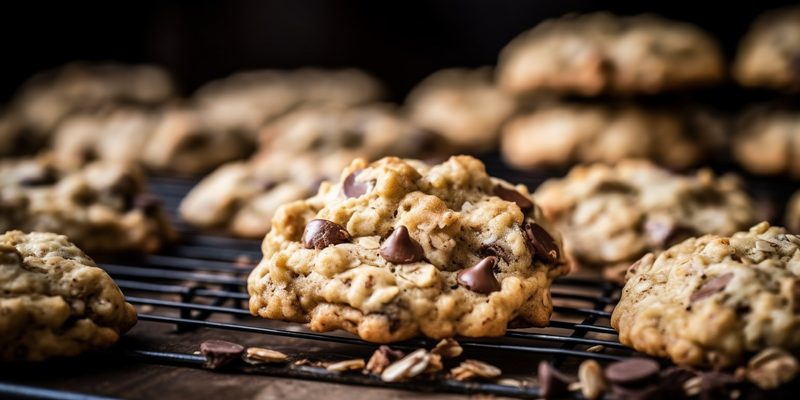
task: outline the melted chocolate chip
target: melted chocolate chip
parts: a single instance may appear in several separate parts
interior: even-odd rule
[[[715,371],[710,371],[702,374],[700,386],[701,390],[700,396],[701,400],[723,400],[731,399],[731,391],[739,386],[741,382],[731,374]]]
[[[206,361],[204,365],[206,368],[215,369],[221,368],[240,357],[245,349],[241,345],[225,341],[217,340],[209,340],[201,343],[201,353],[206,357]]]
[[[513,189],[509,189],[500,185],[494,187],[493,191],[495,195],[506,201],[513,202],[519,207],[524,214],[530,213],[533,209],[533,202],[525,196],[517,191]]]
[[[710,296],[723,290],[734,276],[732,272],[725,273],[727,274],[720,275],[708,281],[704,284],[701,287],[691,294],[690,299],[691,303],[701,300]]]
[[[468,289],[478,293],[486,294],[500,290],[501,286],[493,272],[493,268],[497,260],[495,257],[486,257],[473,266],[459,272],[457,276],[457,282]]]
[[[142,210],[146,214],[151,215],[157,211],[160,204],[160,200],[154,196],[150,194],[139,194],[133,199],[132,204],[132,208]]]
[[[569,385],[574,381],[554,368],[546,361],[540,361],[538,368],[538,375],[540,387],[540,395],[546,399],[560,398],[567,394]]]
[[[306,225],[303,235],[303,242],[306,249],[323,249],[331,245],[349,242],[350,236],[344,227],[331,221],[322,219],[314,219]]]
[[[504,247],[496,242],[494,243],[482,246],[479,251],[479,255],[483,258],[493,256],[504,260],[509,263],[512,261],[512,255],[508,253]]]
[[[698,374],[690,368],[683,366],[674,366],[664,370],[661,374],[661,386],[665,398],[672,399],[685,398],[685,392],[683,388],[684,383],[690,379],[696,377]]]
[[[617,385],[627,387],[639,387],[644,386],[658,382],[660,375],[660,367],[658,363],[652,359],[642,358],[634,358],[627,360],[613,363],[608,366],[605,371],[605,376],[608,381]]]
[[[558,248],[553,238],[541,226],[534,222],[527,222],[524,227],[529,241],[535,251],[535,257],[538,257],[546,262],[554,262],[559,258]]]
[[[354,171],[345,178],[342,188],[343,192],[347,198],[357,198],[367,193],[370,189],[375,183],[375,181],[361,182],[356,180],[357,176],[363,172],[363,169],[359,169]]]
[[[399,264],[413,263],[422,260],[424,256],[424,251],[421,245],[418,243],[409,235],[408,230],[405,226],[400,225],[394,231],[386,240],[380,248],[380,253],[383,258],[392,263]]]

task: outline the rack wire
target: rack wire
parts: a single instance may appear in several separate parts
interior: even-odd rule
[[[181,222],[177,214],[178,203],[197,181],[166,177],[152,177],[151,190],[161,199],[182,237],[180,243],[158,254],[99,263],[115,280],[130,302],[140,310],[139,321],[174,325],[177,331],[186,331],[202,328],[243,332],[251,334],[378,348],[376,344],[363,341],[352,335],[327,334],[298,330],[296,324],[282,324],[277,328],[258,325],[261,318],[252,316],[247,308],[246,279],[253,265],[242,260],[258,261],[261,257],[259,241],[199,234]],[[600,279],[567,277],[556,280],[553,286],[554,314],[549,327],[539,329],[509,330],[503,338],[489,339],[457,338],[464,350],[478,349],[546,357],[555,366],[590,358],[605,362],[624,360],[635,353],[619,343],[615,332],[608,324],[612,308],[618,300],[620,286]],[[258,374],[297,379],[306,379],[347,384],[421,391],[472,394],[478,393],[509,397],[540,398],[539,387],[530,384],[513,385],[490,382],[462,382],[450,379],[420,380],[404,382],[385,382],[373,374],[333,372],[319,367],[292,364],[251,366],[241,363],[234,366],[233,373]],[[201,368],[205,360],[201,355],[150,351],[133,348],[123,348],[95,356],[111,355],[135,362]],[[42,388],[0,382],[0,398],[48,398],[101,399],[96,397]],[[395,349],[432,348],[436,342],[423,338],[392,344]],[[586,351],[596,345],[605,348],[600,352]],[[579,392],[570,394],[578,399]]]

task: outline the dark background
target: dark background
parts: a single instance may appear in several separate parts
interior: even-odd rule
[[[163,1],[83,2],[79,4],[64,2],[26,2],[22,4],[4,4],[0,13],[0,36],[3,58],[0,68],[0,103],[6,102],[21,82],[35,72],[55,67],[75,59],[157,63],[167,67],[175,76],[182,91],[187,94],[206,81],[240,70],[258,68],[293,68],[307,65],[362,68],[382,78],[391,90],[394,100],[400,100],[415,83],[437,69],[455,66],[472,67],[495,63],[499,50],[516,35],[546,18],[557,17],[569,12],[608,10],[621,14],[651,12],[700,25],[719,39],[728,57],[733,55],[737,42],[755,16],[765,10],[792,3],[773,1],[748,1],[736,5],[712,6],[703,2],[647,1],[632,2],[606,1],[459,1],[451,0],[403,1],[287,0],[283,1],[253,1],[199,2]]]

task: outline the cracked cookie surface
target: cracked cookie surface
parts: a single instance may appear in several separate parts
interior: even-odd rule
[[[503,335],[508,327],[547,326],[552,309],[549,286],[552,280],[568,272],[569,266],[563,254],[560,234],[548,224],[540,210],[530,199],[526,189],[488,176],[482,163],[470,156],[455,156],[434,167],[419,161],[388,157],[370,164],[359,158],[345,169],[338,184],[324,183],[316,196],[284,205],[277,212],[262,246],[264,257],[248,278],[251,312],[262,317],[309,324],[316,331],[346,330],[372,342],[393,342],[421,335],[436,339],[460,335],[474,337]]]
[[[53,357],[76,356],[85,351],[106,349],[117,341],[120,335],[134,326],[137,321],[137,314],[133,306],[125,302],[125,298],[113,280],[84,253],[63,236],[50,233],[34,233],[26,234],[20,231],[11,231],[0,235],[0,361],[39,361]]]
[[[729,237],[710,235],[688,240],[667,250],[657,258],[650,253],[630,267],[620,301],[613,313],[611,323],[619,332],[622,343],[653,356],[670,357],[675,363],[722,368],[730,367],[742,362],[749,355],[769,347],[778,347],[793,351],[800,346],[800,278],[800,237],[786,233],[785,229],[763,222],[744,232],[738,232]]]

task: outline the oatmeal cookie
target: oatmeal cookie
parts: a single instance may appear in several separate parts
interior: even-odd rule
[[[778,347],[793,351],[800,348],[800,303],[800,238],[787,233],[785,229],[762,222],[746,232],[735,233],[731,237],[712,235],[686,240],[655,257],[650,253],[631,266],[620,301],[613,313],[611,323],[619,332],[622,343],[650,355],[670,358],[677,364],[709,366],[719,369],[738,365],[749,355],[769,347]]]
[[[654,94],[666,91],[715,84],[724,77],[723,58],[719,46],[712,38],[695,26],[648,15],[625,17],[601,12],[579,16],[573,15],[544,21],[534,28],[518,36],[501,52],[498,67],[498,80],[501,87],[511,93],[521,95],[539,92],[593,96],[604,93],[627,94]]]
[[[746,169],[754,174],[777,175],[787,175],[792,178],[796,179],[800,178],[800,111],[794,107],[775,105],[754,107],[746,111],[739,119],[736,124],[732,141],[733,158]]]
[[[48,358],[75,356],[89,350],[104,350],[116,342],[120,336],[136,324],[137,314],[133,306],[125,302],[125,298],[112,279],[85,254],[64,236],[48,233],[34,233],[26,234],[20,231],[11,231],[0,235],[0,361],[40,361]]]
[[[66,235],[74,242],[91,254],[126,252],[154,252],[166,242],[171,241],[175,234],[157,199],[145,191],[145,177],[141,169],[131,164],[105,161],[95,162],[77,171],[69,173],[60,172],[51,166],[46,159],[11,159],[0,161],[0,232],[16,229],[27,231],[53,232]]]
[[[417,85],[410,93],[406,101],[407,110],[411,121],[444,137],[452,148],[452,152],[463,151],[475,153],[492,151],[497,147],[499,132],[502,125],[512,114],[516,107],[515,101],[497,88],[493,81],[491,68],[486,67],[473,70],[461,69],[448,69],[436,72]]]
[[[533,196],[546,215],[563,234],[568,252],[576,264],[587,267],[607,267],[607,277],[619,279],[614,273],[620,268],[625,268],[648,252],[659,252],[687,238],[707,234],[730,235],[755,223],[758,219],[751,199],[740,187],[738,179],[732,176],[715,177],[710,170],[701,170],[694,175],[682,176],[663,170],[646,160],[623,160],[615,166],[596,164],[574,167],[565,178],[548,180],[537,189]]]
[[[759,87],[777,90],[795,91],[800,90],[800,7],[792,6],[769,11],[758,17],[740,43],[733,67],[733,76],[741,85],[749,87]]]
[[[508,327],[547,326],[552,309],[549,287],[552,280],[568,272],[569,265],[562,251],[560,234],[546,222],[540,209],[532,202],[524,185],[515,186],[488,176],[482,163],[470,156],[455,156],[434,167],[419,161],[388,157],[370,164],[359,158],[344,170],[338,183],[323,183],[316,196],[284,205],[275,213],[272,230],[263,241],[264,258],[247,279],[251,313],[262,317],[308,324],[315,331],[347,330],[370,342],[393,342],[421,335],[438,339],[459,335],[473,337],[504,335]]]

